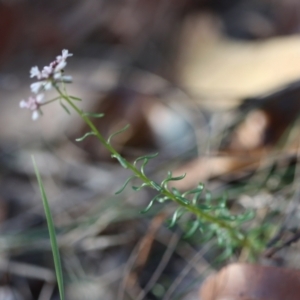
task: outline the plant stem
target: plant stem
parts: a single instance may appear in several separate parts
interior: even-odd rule
[[[98,130],[87,115],[79,108],[78,108],[70,98],[62,93],[59,88],[55,87],[61,97],[72,107],[85,122],[89,126],[93,133],[100,141],[107,150],[111,153],[113,157],[117,158],[124,168],[130,169],[134,174],[138,178],[149,186],[156,190],[161,194],[165,196],[190,212],[194,214],[201,219],[212,224],[216,224],[217,226],[226,230],[230,235],[233,240],[239,245],[244,248],[248,249],[252,252],[257,252],[257,248],[251,239],[250,239],[228,222],[222,220],[217,217],[210,214],[190,204],[188,200],[183,201],[182,197],[177,196],[164,187],[159,185],[150,179],[145,175],[136,167],[120,155],[117,150],[112,147]]]

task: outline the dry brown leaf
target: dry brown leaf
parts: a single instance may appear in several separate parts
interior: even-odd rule
[[[262,41],[244,41],[230,40],[220,35],[219,30],[213,17],[201,14],[196,16],[190,17],[182,31],[182,40],[181,59],[179,59],[180,68],[180,80],[184,87],[192,94],[199,97],[201,95],[208,95],[207,99],[202,98],[198,100],[209,107],[227,107],[235,105],[245,97],[252,97],[269,92],[279,87],[294,81],[300,77],[300,39],[299,35],[274,38]]]
[[[210,277],[205,281],[200,290],[200,299],[203,300],[296,300],[300,299],[300,271],[269,266],[242,264],[232,264],[222,269],[219,273]]]

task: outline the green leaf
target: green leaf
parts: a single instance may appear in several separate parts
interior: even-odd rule
[[[178,181],[184,179],[186,177],[186,173],[183,174],[183,175],[176,177],[172,177],[168,180],[171,181]]]
[[[116,195],[121,193],[126,187],[129,182],[137,176],[133,175],[132,176],[128,178],[120,189],[116,192],[115,193]]]
[[[136,166],[136,163],[141,160],[148,159],[148,160],[151,159],[155,158],[158,154],[158,151],[157,153],[151,154],[146,155],[138,157],[134,162],[133,165]]]
[[[201,237],[201,242],[203,243],[208,241],[212,239],[212,238],[215,234],[215,233],[214,229],[213,229],[209,227],[205,226],[204,228],[206,228],[203,231],[203,235]]]
[[[107,140],[107,143],[110,144],[112,138],[117,135],[125,131],[130,127],[128,123],[127,125],[123,127],[123,128],[116,132],[110,135]]]
[[[220,228],[217,232],[216,230],[217,238],[218,245],[224,247],[225,244],[228,239],[227,232],[221,229]]]
[[[70,115],[71,114],[69,110],[62,102],[61,100],[60,103],[60,104],[62,107],[66,112],[66,113]]]
[[[232,247],[228,246],[229,247],[226,247],[222,254],[218,256],[217,260],[216,258],[216,263],[219,263],[224,261],[229,258],[233,255],[233,251]]]
[[[89,136],[91,136],[95,135],[95,133],[91,131],[92,132],[89,132],[83,135],[83,136],[74,140],[77,142],[81,142],[82,141]]]
[[[186,239],[187,238],[191,237],[193,234],[194,236],[194,234],[199,227],[200,227],[201,223],[199,219],[196,219],[193,223],[191,227],[188,231],[188,232],[182,237]]]
[[[205,195],[205,201],[206,203],[210,203],[212,199],[212,195],[211,192],[207,191]]]
[[[204,185],[203,184],[199,184],[197,188],[186,192],[181,195],[184,197],[185,197],[190,194],[197,194],[201,193],[204,189]]]
[[[148,212],[153,205],[155,201],[160,195],[156,195],[149,203],[148,205],[144,210],[140,211],[140,213],[144,213]]]
[[[51,213],[43,183],[39,172],[34,158],[32,155],[33,166],[34,165],[35,172],[39,186],[42,198],[43,205],[46,217],[49,234],[50,238],[51,246],[54,262],[56,275],[58,286],[60,297],[61,300],[65,300],[64,289],[63,280],[63,276],[60,257],[56,236],[54,225]]]
[[[118,155],[112,154],[111,156],[112,158],[116,158],[124,169],[127,169],[128,167],[126,163],[126,160],[122,157],[120,156],[122,155]]]
[[[74,96],[69,96],[69,98],[71,98],[73,100],[78,101],[82,101],[82,99]]]
[[[89,117],[98,118],[102,118],[106,115],[103,113],[93,113],[85,112],[84,115]]]
[[[210,211],[214,208],[210,205],[204,204],[199,204],[201,205],[197,205],[197,209],[198,208],[201,210],[206,211]]]
[[[140,186],[132,186],[132,189],[135,191],[139,191],[143,188],[147,186],[149,186],[149,184],[148,183],[144,183]]]
[[[237,221],[238,221],[242,223],[250,220],[254,218],[255,216],[255,212],[252,210],[248,210],[243,214],[241,214],[236,217]]]
[[[177,196],[176,194],[176,200],[182,204],[187,205],[189,205],[190,204],[188,199],[185,198],[181,196]]]
[[[161,186],[160,185],[153,181],[150,182],[152,187],[158,191],[160,192],[161,190]]]
[[[143,162],[141,166],[141,172],[145,177],[146,175],[145,176],[145,171],[144,169],[147,164],[148,164],[149,160],[154,158],[159,154],[157,153],[153,153],[155,154],[150,154],[138,157],[134,162],[133,165],[136,166],[137,162],[141,160],[143,160]]]
[[[180,192],[177,188],[173,187],[172,188],[172,192],[175,196],[179,196],[179,197],[183,196],[183,194],[182,196]]]
[[[170,181],[178,181],[183,179],[184,177],[185,179],[186,173],[180,176],[176,177],[172,177],[172,173],[173,172],[169,171],[168,172],[167,178],[162,181],[161,186],[162,187],[166,189],[167,191],[168,189],[167,183]]]
[[[172,228],[183,214],[184,212],[184,211],[181,207],[177,209],[176,210],[173,215],[172,218],[171,223],[170,221],[169,227]]]
[[[227,194],[223,194],[219,201],[219,207],[222,208],[226,208],[226,203],[228,198]]]
[[[168,200],[170,200],[170,198],[166,196],[163,197],[161,196],[157,198],[157,200],[159,203],[163,203]]]
[[[223,220],[228,221],[234,221],[238,218],[236,216],[223,214],[221,213],[218,217]]]
[[[141,172],[145,177],[146,175],[145,174],[145,170],[144,169],[147,164],[149,160],[146,158],[145,157],[144,161],[141,166]]]

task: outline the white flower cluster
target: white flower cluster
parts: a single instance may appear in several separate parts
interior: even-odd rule
[[[73,55],[67,49],[62,50],[62,55],[57,56],[55,60],[51,62],[49,66],[46,66],[40,71],[37,66],[31,68],[30,73],[30,77],[32,78],[36,77],[38,81],[31,84],[31,90],[36,96],[29,97],[27,101],[23,100],[19,103],[21,108],[26,108],[32,111],[32,119],[35,120],[40,116],[41,112],[40,106],[44,103],[44,94],[39,94],[43,91],[48,91],[55,85],[62,82],[68,83],[72,82],[72,77],[63,75],[64,68],[67,64],[66,59]]]
[[[45,66],[41,72],[37,66],[31,68],[30,73],[31,78],[35,77],[40,81],[34,82],[36,83],[31,84],[31,91],[34,93],[38,93],[43,90],[50,90],[55,82],[68,82],[73,79],[69,76],[63,76],[63,70],[67,64],[66,59],[72,55],[67,50],[63,50],[61,55],[56,57],[55,61],[51,62],[49,66]]]
[[[23,100],[20,103],[20,107],[28,109],[32,111],[32,119],[34,120],[38,119],[38,118],[40,114],[40,106],[43,102],[44,98],[44,94],[39,94],[35,96],[30,96],[27,101]]]

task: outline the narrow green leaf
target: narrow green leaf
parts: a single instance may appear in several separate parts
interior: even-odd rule
[[[122,157],[120,155],[116,155],[115,154],[111,155],[112,158],[116,158],[124,169],[127,169],[128,167],[126,163],[126,160]]]
[[[204,204],[199,204],[201,205],[197,205],[197,207],[201,210],[206,211],[210,211],[214,208],[210,205]]]
[[[218,217],[223,220],[228,221],[234,221],[238,218],[236,216],[230,215],[224,215],[220,214]]]
[[[135,191],[139,191],[143,188],[147,186],[149,186],[149,184],[148,183],[144,183],[140,186],[132,186],[132,189]]]
[[[74,96],[69,96],[69,98],[71,98],[73,100],[78,101],[82,101],[82,99]]]
[[[200,186],[199,184],[197,188],[186,192],[181,195],[184,197],[190,194],[198,194],[202,192],[204,188],[204,186],[202,183]]]
[[[167,178],[162,181],[161,186],[168,190],[167,183],[171,181],[178,181],[183,179],[184,177],[185,179],[186,173],[180,176],[176,177],[172,177],[172,172],[168,171],[168,175]]]
[[[155,158],[158,154],[158,151],[157,153],[151,154],[146,155],[138,157],[134,162],[133,165],[136,166],[136,163],[141,160],[148,159],[148,160],[151,159]]]
[[[81,142],[82,141],[89,136],[91,136],[95,135],[95,133],[91,131],[92,132],[89,132],[83,135],[83,136],[74,140],[77,142]]]
[[[60,104],[62,107],[66,112],[66,113],[70,115],[71,114],[69,110],[62,102],[61,100],[60,103]]]
[[[184,196],[182,195],[181,195],[180,191],[176,188],[174,187],[172,187],[172,193],[176,196]]]
[[[212,198],[211,192],[207,191],[205,195],[205,202],[207,203],[211,202]]]
[[[241,241],[245,239],[245,237],[242,233],[237,231],[235,235],[236,235],[237,239],[241,240]]]
[[[126,187],[130,181],[136,177],[134,174],[133,176],[129,177],[125,182],[121,188],[116,192],[115,193],[116,195],[121,193]]]
[[[40,190],[43,204],[47,222],[51,245],[55,268],[56,275],[58,286],[60,297],[61,300],[65,300],[64,289],[63,280],[63,276],[60,257],[56,236],[54,225],[51,213],[43,183],[39,172],[34,158],[32,155],[32,159],[36,176]]]
[[[228,198],[229,197],[225,194],[224,193],[219,201],[219,204],[220,208],[225,208],[226,207],[226,203]]]
[[[165,197],[160,196],[162,197],[160,197],[156,200],[160,203],[164,203],[165,201],[170,200],[169,197],[165,196]]]
[[[158,191],[160,192],[161,190],[161,186],[160,185],[153,181],[150,182],[152,187]]]
[[[226,247],[222,254],[217,257],[216,262],[217,263],[223,262],[224,261],[229,258],[233,255],[233,249],[229,246],[227,247]]]
[[[203,233],[205,229],[205,226],[199,219],[200,223],[198,227],[199,231],[203,234]]]
[[[144,213],[148,212],[153,205],[156,199],[156,198],[158,195],[152,199],[149,203],[147,207],[141,211],[140,212],[140,213]]]
[[[181,196],[176,196],[177,201],[181,203],[186,205],[190,204],[188,199],[185,198]]]
[[[203,243],[208,241],[212,239],[215,234],[214,230],[213,230],[209,228],[205,228],[207,229],[203,230],[203,235],[201,237],[201,242]]]
[[[168,180],[171,181],[178,181],[184,179],[186,177],[186,173],[183,174],[183,175],[176,177],[172,177]]]
[[[167,185],[166,185],[168,181],[172,176],[172,172],[170,171],[168,171],[167,174],[167,178],[164,179],[161,183],[161,187],[165,187],[163,188],[167,189]]]
[[[98,118],[102,118],[106,115],[103,113],[93,113],[85,112],[84,115],[89,117]]]
[[[172,228],[183,214],[183,209],[181,208],[177,208],[172,217],[172,219],[169,225],[170,228]]]
[[[199,227],[200,227],[201,223],[199,219],[196,219],[193,223],[191,227],[188,231],[188,232],[182,237],[186,239],[187,238],[191,237],[196,232]]]
[[[127,125],[123,127],[123,128],[116,132],[110,135],[107,140],[107,143],[110,144],[112,138],[117,135],[125,131],[130,127],[128,123]]]
[[[238,215],[236,219],[238,220],[236,221],[242,222],[240,223],[248,221],[254,218],[255,216],[255,212],[252,210],[247,210],[245,213]]]
[[[146,175],[145,174],[145,170],[144,169],[147,164],[149,160],[146,158],[145,157],[144,161],[141,166],[141,172],[145,177]]]

